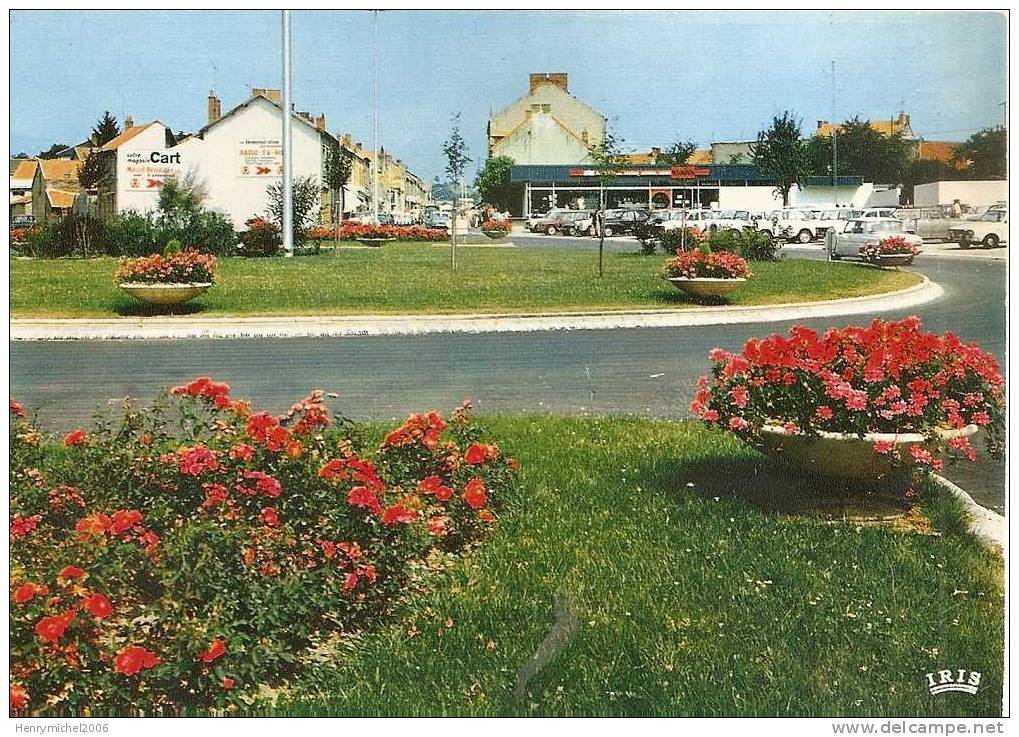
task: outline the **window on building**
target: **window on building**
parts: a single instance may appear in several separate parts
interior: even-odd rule
[[[541,107],[541,111],[545,113],[550,113],[551,111],[551,105],[549,104],[542,104]]]

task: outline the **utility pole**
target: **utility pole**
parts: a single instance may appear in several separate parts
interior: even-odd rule
[[[282,131],[283,180],[282,227],[283,248],[285,257],[292,257],[294,249],[293,238],[293,208],[292,167],[291,112],[292,107],[291,96],[291,43],[290,10],[282,10],[283,52],[282,113],[283,118]]]
[[[379,221],[378,188],[378,163],[379,153],[378,128],[378,10],[373,10],[373,133],[373,150],[371,179],[372,177],[372,223],[377,225]]]
[[[833,59],[831,63],[832,105],[832,144],[833,148],[832,161],[832,179],[834,195],[834,203],[837,208],[839,206],[838,197],[838,146],[837,142],[839,129],[837,124],[836,107],[836,89],[835,62]]]

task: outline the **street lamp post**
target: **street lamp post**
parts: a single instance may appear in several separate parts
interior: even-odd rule
[[[373,145],[372,168],[371,174],[372,184],[372,223],[377,225],[379,221],[378,190],[378,162],[379,154],[378,131],[378,16],[379,10],[373,10]]]
[[[282,143],[283,169],[282,238],[285,257],[292,257],[294,249],[293,238],[293,209],[292,205],[293,195],[292,179],[291,100],[291,45],[290,12],[283,9],[282,14],[283,53],[282,108],[283,106]]]

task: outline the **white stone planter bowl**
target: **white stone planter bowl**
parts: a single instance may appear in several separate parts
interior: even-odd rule
[[[725,295],[732,292],[748,281],[744,278],[701,278],[667,277],[668,281],[672,283],[675,287],[688,294],[700,297],[716,297]]]
[[[146,303],[157,305],[174,305],[184,303],[202,294],[213,285],[209,283],[121,283],[119,287],[132,296]]]

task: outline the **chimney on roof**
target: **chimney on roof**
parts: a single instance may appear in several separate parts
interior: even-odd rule
[[[262,96],[278,105],[282,105],[282,95],[280,89],[262,88],[252,88],[251,92],[253,97],[256,96]]]
[[[660,147],[652,147],[650,151],[651,156],[656,159],[661,154],[661,150]]]
[[[825,120],[818,120],[817,123],[817,129],[820,130],[826,122]]]
[[[134,127],[134,122],[132,117],[129,115],[125,118],[124,125],[124,129],[126,130]]]
[[[208,97],[208,124],[211,125],[220,119],[221,115],[221,102],[219,98],[215,96],[214,91],[210,90]]]
[[[326,131],[326,117],[324,112],[315,118],[314,123],[316,128],[321,131]]]
[[[529,75],[530,89],[530,93],[533,93],[537,87],[543,84],[550,83],[560,88],[565,92],[568,92],[568,73],[536,73]]]

